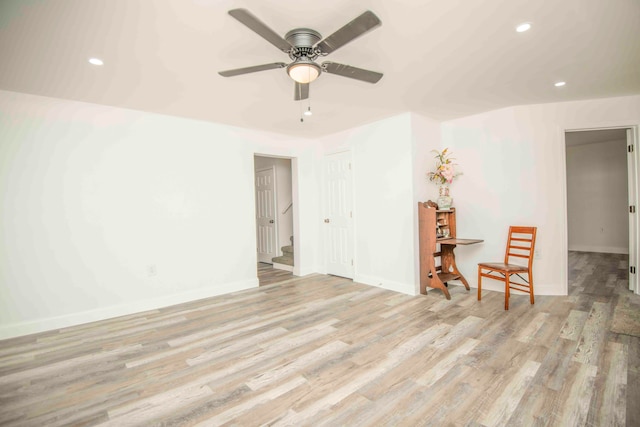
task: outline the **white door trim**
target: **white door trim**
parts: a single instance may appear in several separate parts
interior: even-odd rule
[[[629,273],[629,289],[639,296],[640,294],[639,274],[640,262],[639,248],[640,242],[640,230],[638,230],[640,223],[638,219],[638,206],[639,198],[638,179],[639,173],[638,168],[639,164],[638,143],[638,127],[632,127],[627,129],[628,172],[629,192],[629,205],[634,207],[635,213],[629,213],[629,229],[630,233],[629,240],[629,266],[634,268],[635,273]]]

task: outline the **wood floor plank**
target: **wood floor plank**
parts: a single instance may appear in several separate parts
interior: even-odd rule
[[[438,381],[426,389],[427,395],[424,403],[421,407],[415,408],[407,419],[412,425],[440,426],[445,425],[469,425],[472,421],[467,419],[463,422],[454,420],[460,410],[464,411],[467,408],[460,404],[467,400],[472,390],[468,383],[465,382],[465,378],[472,373],[475,369],[463,364],[460,364],[453,367]]]
[[[376,411],[378,405],[358,393],[354,393],[347,398],[330,408],[318,414],[316,426],[321,427],[350,426],[365,425],[366,416]]]
[[[479,341],[471,338],[466,338],[461,345],[456,347],[453,351],[443,357],[439,357],[439,360],[434,361],[434,365],[420,375],[416,380],[417,383],[426,387],[429,387],[446,375],[446,374],[458,364],[460,359],[465,355],[466,355],[478,345]]]
[[[628,351],[623,343],[608,342],[606,347],[605,356],[603,362],[603,367],[607,372],[606,377],[602,376],[597,379],[596,387],[602,390],[600,402],[593,416],[594,424],[605,426],[622,426],[626,425],[626,407],[625,403],[627,379],[627,359],[626,355]]]
[[[189,384],[186,386],[173,388],[163,393],[157,394],[143,402],[135,402],[125,405],[120,406],[108,411],[109,421],[99,424],[103,426],[120,426],[124,424],[137,425],[142,425],[159,416],[172,413],[173,411],[194,401],[200,401],[210,396],[214,393],[208,386],[200,384]]]
[[[611,308],[609,304],[595,301],[593,304],[582,331],[580,339],[574,356],[574,360],[582,363],[595,365],[596,360],[601,353],[607,331],[605,327],[607,319],[610,318]]]
[[[575,310],[571,310],[569,315],[564,325],[563,326],[559,336],[564,339],[570,340],[577,341],[581,333],[589,313],[582,311]]]
[[[621,398],[621,405],[626,406],[626,421],[627,425],[632,426],[640,425],[640,405],[636,403],[640,401],[640,337],[628,336],[622,338],[626,344],[626,348],[628,352],[627,365],[626,398]]]
[[[577,344],[577,342],[561,338],[553,343],[542,361],[541,368],[538,373],[538,382],[550,390],[559,391],[564,384],[570,365],[571,365]]]
[[[564,386],[560,392],[552,410],[552,419],[554,424],[566,426],[579,426],[586,425],[589,409],[594,390],[594,384],[596,375],[598,370],[596,366],[585,364],[574,363],[572,367],[573,375],[569,376],[570,380],[565,382]]]
[[[548,318],[550,316],[549,313],[544,312],[540,312],[535,315],[533,319],[531,319],[530,323],[520,330],[516,337],[516,340],[525,343],[531,342],[534,338],[535,334],[541,329]]]
[[[245,413],[255,407],[259,405],[269,404],[272,400],[276,399],[282,395],[291,391],[305,383],[306,383],[306,379],[300,376],[296,376],[296,377],[283,384],[279,385],[275,388],[271,389],[266,393],[259,394],[237,406],[233,406],[225,411],[195,425],[205,427],[222,425]]]
[[[304,355],[299,357],[294,360],[278,366],[268,371],[261,373],[246,381],[246,385],[253,390],[257,390],[267,385],[277,382],[302,370],[313,364],[317,363],[349,347],[348,344],[338,340],[339,341],[332,341]]]
[[[528,360],[516,373],[490,407],[487,414],[481,421],[482,424],[489,425],[507,425],[507,421],[512,417],[517,406],[540,366],[540,363]]]

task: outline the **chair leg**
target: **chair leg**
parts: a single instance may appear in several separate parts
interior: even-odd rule
[[[510,274],[506,272],[505,279],[505,310],[509,310],[510,287]]]
[[[478,285],[477,296],[477,300],[480,301],[481,299],[481,282],[482,278],[481,273],[481,267],[478,267]]]
[[[533,305],[534,303],[534,296],[533,277],[530,271],[529,276],[529,281],[530,299],[530,304]]]

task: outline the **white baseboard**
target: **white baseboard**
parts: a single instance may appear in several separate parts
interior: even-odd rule
[[[416,295],[416,290],[414,284],[407,284],[388,280],[372,276],[369,276],[360,274],[356,274],[354,278],[354,282],[356,282],[389,290],[410,295]]]
[[[581,245],[569,245],[569,251],[589,252],[600,253],[629,254],[628,247],[613,247],[603,246]]]
[[[272,265],[273,268],[290,272],[293,272],[295,267],[284,264],[276,263],[275,263],[275,261]]]
[[[419,295],[419,289],[410,284],[403,284],[398,282],[390,281],[372,276],[362,275],[356,275],[354,281],[368,285],[382,288],[410,295]],[[535,283],[534,295],[559,296],[563,296],[567,293],[562,293],[557,285],[541,284]],[[483,290],[488,290],[504,292],[504,283],[492,280],[483,280]],[[458,286],[464,286],[459,280],[449,281],[449,285]],[[469,283],[472,292],[477,292],[477,283]],[[515,294],[518,294],[518,291],[511,291]]]
[[[560,290],[558,285],[542,284],[538,284],[534,282],[534,296],[565,296],[568,295]],[[482,289],[504,293],[505,289],[504,283],[496,280],[491,280],[483,279],[482,284]],[[477,292],[477,283],[470,283],[471,292]],[[511,293],[515,295],[524,294],[526,294],[512,289]]]
[[[183,303],[258,287],[258,278],[242,281],[205,287],[177,294],[127,303],[81,312],[21,322],[0,326],[0,339],[4,339],[68,327],[101,320],[143,312]]]

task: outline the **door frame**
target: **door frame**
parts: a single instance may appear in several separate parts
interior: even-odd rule
[[[563,283],[565,287],[565,293],[568,293],[568,237],[567,180],[566,157],[566,141],[565,132],[588,131],[592,131],[612,129],[633,129],[632,133],[634,149],[632,156],[632,160],[635,166],[634,170],[627,169],[628,178],[633,178],[637,182],[640,172],[638,169],[640,165],[639,134],[640,125],[636,124],[614,123],[610,124],[602,124],[591,126],[585,126],[567,127],[563,129],[558,129],[561,133],[560,140],[562,141],[561,148],[562,161],[561,165],[563,174],[561,185],[563,195],[564,211],[563,220],[564,236],[561,240],[562,246],[562,273]],[[630,229],[629,234],[630,245],[633,239],[635,250],[635,260],[629,259],[629,265],[634,265],[636,268],[636,286],[634,293],[640,296],[640,280],[638,280],[638,269],[640,266],[640,234],[638,216],[638,203],[640,202],[639,195],[640,189],[636,185],[635,194],[636,211],[635,220],[635,233]]]
[[[292,189],[291,193],[293,222],[294,250],[294,254],[295,264],[293,268],[293,276],[299,276],[310,273],[304,269],[303,258],[305,253],[302,249],[304,238],[300,225],[300,213],[299,190],[300,175],[299,158],[290,154],[271,152],[256,152],[251,153],[252,161],[255,171],[255,156],[264,157],[286,159],[291,160],[291,171]],[[254,210],[255,208],[255,173],[254,175]],[[254,228],[258,227],[254,215]]]

